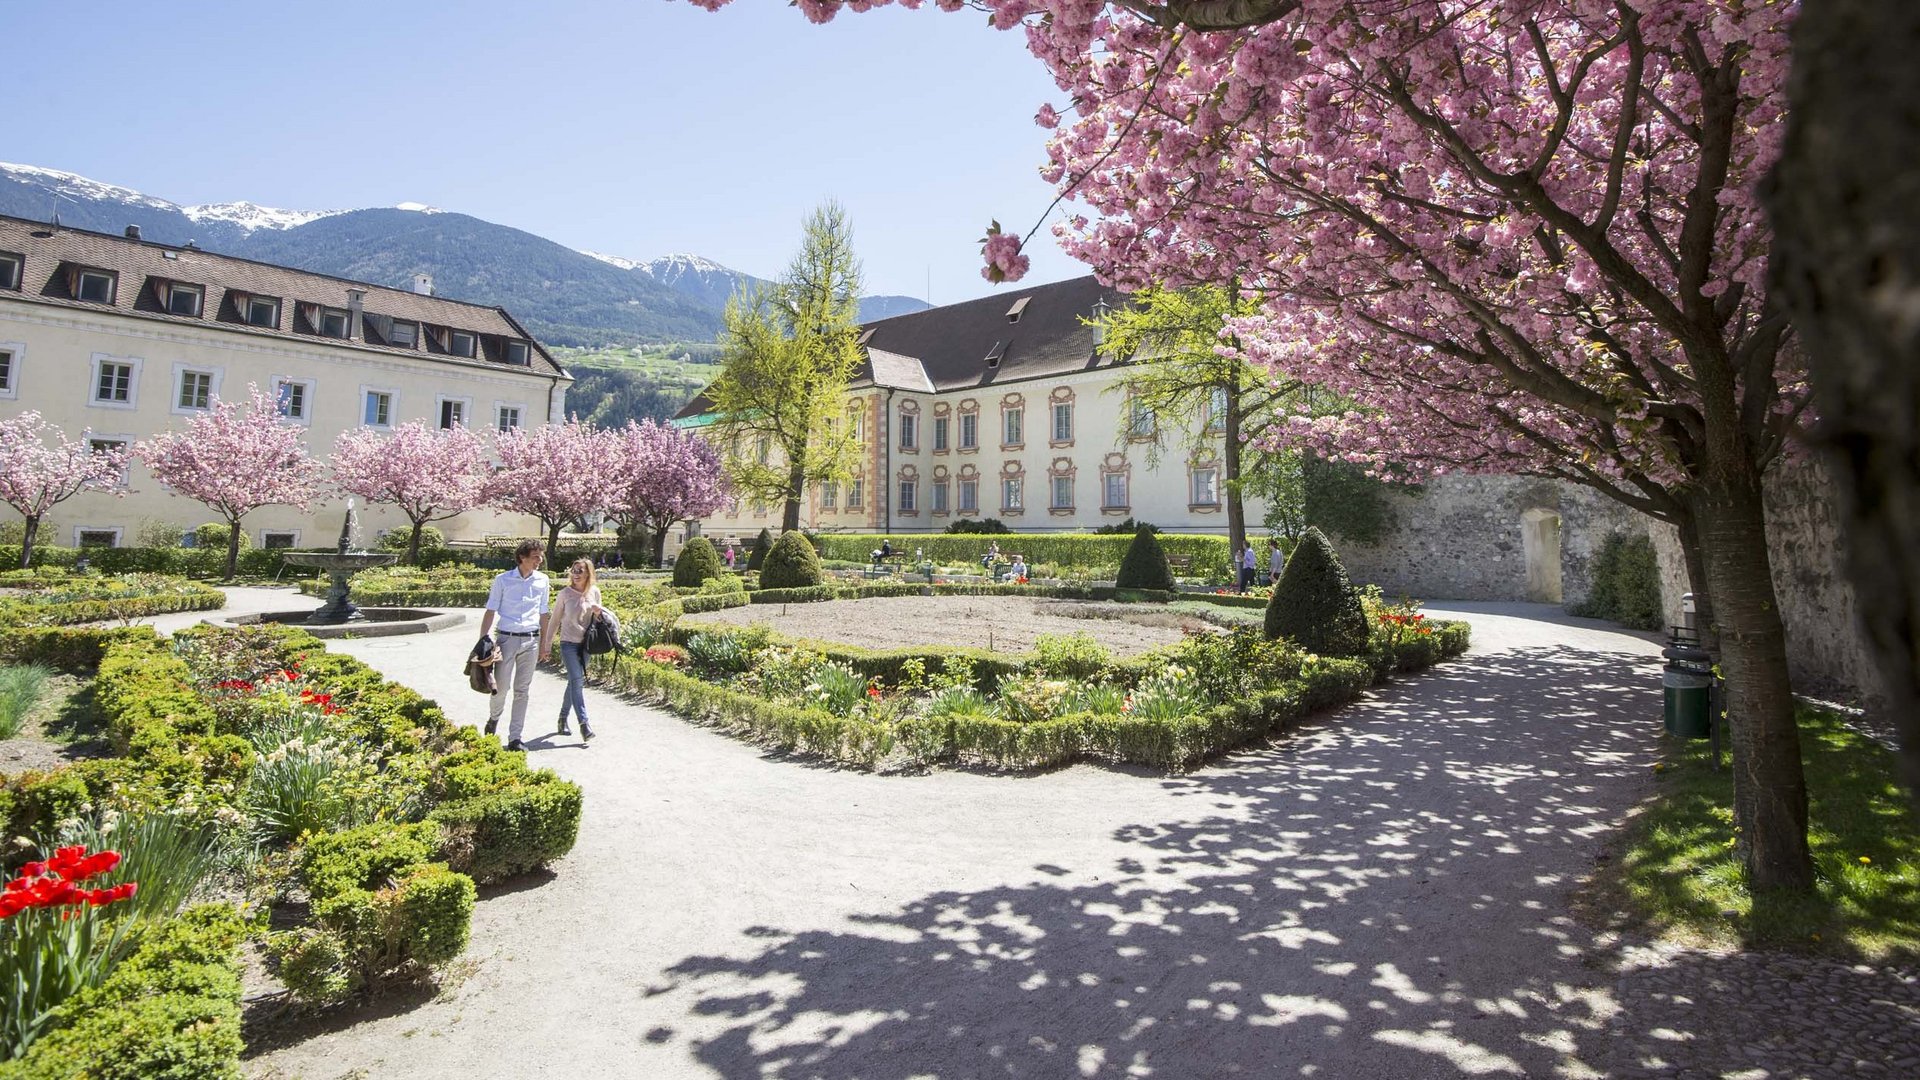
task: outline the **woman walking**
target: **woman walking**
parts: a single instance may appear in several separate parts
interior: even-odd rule
[[[582,740],[592,740],[593,733],[589,725],[584,695],[584,682],[587,656],[584,643],[587,628],[592,618],[602,610],[600,594],[595,583],[595,567],[590,559],[580,558],[570,566],[568,586],[559,593],[554,605],[554,617],[546,623],[547,636],[541,641],[541,654],[547,653],[553,636],[559,637],[561,658],[566,671],[567,683],[558,723],[558,735],[570,735],[569,713],[578,717]]]

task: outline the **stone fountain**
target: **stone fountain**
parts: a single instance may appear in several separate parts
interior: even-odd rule
[[[352,499],[349,498],[336,553],[289,553],[283,557],[287,564],[321,569],[330,573],[332,584],[324,605],[305,620],[308,625],[335,625],[365,620],[366,616],[349,599],[350,579],[354,573],[366,568],[392,564],[399,556],[391,553],[374,553],[350,550],[355,533],[356,513]]]

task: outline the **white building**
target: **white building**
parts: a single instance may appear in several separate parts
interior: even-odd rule
[[[1017,532],[1084,531],[1130,518],[1173,532],[1225,532],[1226,523],[1221,436],[1202,437],[1193,451],[1182,430],[1214,427],[1212,416],[1168,417],[1135,411],[1122,386],[1128,363],[1099,354],[1096,331],[1084,321],[1127,300],[1088,276],[874,322],[860,328],[866,359],[851,385],[849,419],[862,442],[861,456],[848,483],[813,488],[801,515],[803,528],[857,532],[942,532],[954,520],[998,518]],[[736,503],[700,524],[707,534],[750,537],[763,527],[778,528],[782,508]],[[695,428],[710,421],[710,402],[703,394],[681,409],[674,422]],[[1257,525],[1266,507],[1250,499],[1247,519]]]
[[[492,430],[559,421],[571,377],[505,310],[436,297],[425,274],[407,291],[141,240],[137,228],[120,237],[0,216],[0,417],[35,410],[75,438],[83,433],[98,446],[125,445],[185,422],[219,399],[244,399],[250,383],[275,395],[288,419],[307,428],[307,448],[323,460],[341,432],[364,425],[383,430],[411,420]],[[164,490],[137,462],[130,468],[124,498],[88,491],[54,508],[44,542],[127,545],[149,520],[190,527],[217,518],[209,508]],[[291,507],[264,507],[244,521],[257,546],[325,545],[337,534],[339,509],[324,513],[318,523]],[[438,524],[452,538],[539,531],[529,519],[481,511]],[[406,522],[395,510],[375,506],[363,519],[366,537]]]

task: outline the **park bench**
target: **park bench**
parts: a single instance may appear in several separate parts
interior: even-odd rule
[[[1192,569],[1193,556],[1185,554],[1168,554],[1167,561],[1171,572],[1177,576],[1190,576]]]
[[[908,556],[900,551],[880,559],[870,561],[863,571],[863,576],[868,579],[884,577],[902,576],[908,564]]]

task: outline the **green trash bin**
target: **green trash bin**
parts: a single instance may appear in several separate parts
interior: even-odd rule
[[[1663,673],[1664,708],[1664,727],[1668,734],[1687,739],[1705,739],[1711,736],[1710,698],[1713,677],[1710,655],[1702,648],[1675,643],[1662,652],[1668,660]]]

